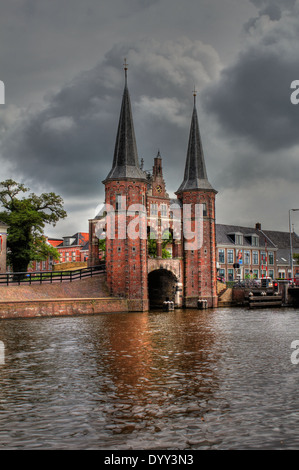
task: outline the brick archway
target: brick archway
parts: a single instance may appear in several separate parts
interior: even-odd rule
[[[173,301],[175,303],[176,299],[176,295],[178,280],[176,276],[170,271],[166,269],[157,269],[150,272],[148,276],[148,293],[150,309],[158,308],[162,308],[165,300]]]

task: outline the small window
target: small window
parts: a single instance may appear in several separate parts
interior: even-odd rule
[[[117,247],[117,252],[120,253],[121,251],[121,247],[119,247],[121,246]]]
[[[157,215],[158,211],[157,206],[158,205],[154,203],[150,205],[150,215],[152,216]]]
[[[218,252],[218,257],[219,263],[224,264],[225,262],[225,254],[224,249],[219,249]]]
[[[116,211],[117,211],[121,210],[121,194],[116,194]]]
[[[254,265],[258,265],[259,263],[259,258],[258,253],[257,251],[253,251],[252,255],[253,257],[253,263]]]
[[[238,245],[242,245],[243,243],[243,237],[242,235],[236,234],[235,240],[235,244]]]
[[[204,203],[202,204],[203,208],[203,215],[204,217],[207,216],[207,207],[206,203]]]
[[[166,217],[167,215],[167,206],[166,204],[162,204],[161,207],[161,217]]]
[[[229,264],[233,264],[234,262],[234,250],[229,249],[228,251],[227,249],[227,263]]]

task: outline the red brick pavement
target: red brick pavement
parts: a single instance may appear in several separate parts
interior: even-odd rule
[[[92,278],[70,282],[36,285],[5,286],[5,285],[0,286],[0,302],[3,301],[11,302],[18,301],[43,300],[52,299],[59,299],[96,298],[110,297],[106,284],[105,279],[103,275],[99,275]]]

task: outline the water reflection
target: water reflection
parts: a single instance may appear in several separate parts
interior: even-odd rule
[[[221,309],[204,311],[155,312],[139,314],[111,314],[85,317],[0,321],[0,341],[4,342],[6,350],[6,364],[0,367],[1,378],[0,401],[0,448],[115,449],[160,449],[259,448],[297,448],[299,436],[298,426],[297,369],[290,362],[290,345],[299,322],[295,311],[254,311]]]

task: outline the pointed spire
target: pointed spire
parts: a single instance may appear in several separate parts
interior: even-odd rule
[[[140,168],[138,158],[137,148],[134,128],[130,97],[127,85],[127,73],[128,65],[125,58],[124,71],[125,69],[125,85],[123,95],[121,108],[116,141],[112,168],[105,181],[115,179],[139,179],[146,180],[146,175]]]
[[[194,87],[193,95],[194,99],[194,104],[192,117],[189,138],[186,162],[185,168],[184,179],[177,192],[193,190],[212,190],[216,192],[212,187],[208,180],[207,175],[203,150],[201,141],[196,105],[196,97],[197,93]]]

